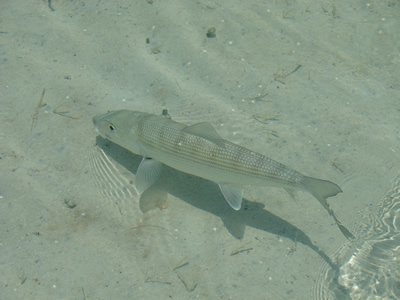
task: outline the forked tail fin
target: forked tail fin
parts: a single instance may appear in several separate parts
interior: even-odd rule
[[[326,200],[329,197],[335,196],[336,195],[342,191],[340,187],[334,183],[329,181],[314,178],[310,177],[305,177],[303,181],[303,183],[306,188],[321,204],[331,215],[331,210]]]
[[[347,239],[351,240],[355,239],[352,233],[344,226],[341,223],[336,217],[326,200],[329,196],[330,197],[334,196],[343,191],[340,187],[334,183],[329,181],[318,179],[310,177],[304,177],[303,183],[307,191],[309,191],[321,204],[328,212],[334,219],[340,230],[344,234]]]

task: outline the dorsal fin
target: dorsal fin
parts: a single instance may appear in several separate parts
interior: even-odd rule
[[[224,142],[221,136],[220,136],[209,122],[204,122],[200,123],[185,127],[183,130],[185,132],[208,140],[221,147],[225,146]]]

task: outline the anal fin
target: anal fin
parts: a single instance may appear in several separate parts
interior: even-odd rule
[[[226,200],[232,208],[236,210],[240,210],[241,206],[243,193],[243,189],[240,187],[234,186],[230,184],[223,183],[219,183],[219,185],[220,189]]]

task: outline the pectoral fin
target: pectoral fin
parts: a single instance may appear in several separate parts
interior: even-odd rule
[[[236,210],[240,210],[241,206],[243,193],[243,189],[240,187],[235,186],[228,184],[223,183],[219,183],[219,185],[220,189],[226,200],[232,208]]]
[[[151,158],[146,158],[144,157],[139,166],[136,174],[135,185],[137,190],[139,194],[141,194],[153,184],[156,182],[159,177],[161,173],[162,167],[162,163],[159,162]]]

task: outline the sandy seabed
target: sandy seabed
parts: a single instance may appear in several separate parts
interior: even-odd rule
[[[295,201],[282,189],[249,187],[245,190],[243,210],[236,212],[231,209],[214,183],[166,168],[154,191],[138,196],[132,183],[140,158],[98,137],[91,122],[93,116],[117,109],[131,109],[158,114],[166,108],[173,119],[188,124],[208,121],[226,139],[273,158],[309,176],[330,180],[338,184],[344,192],[328,200],[340,221],[357,235],[356,228],[375,210],[391,179],[400,171],[400,38],[400,4],[395,1],[151,1],[66,1],[42,1],[2,0],[0,14],[0,299],[305,299],[344,296],[351,296],[337,281],[333,292],[319,290],[315,284],[324,280],[323,265],[334,269],[342,264],[336,252],[347,242],[323,207],[310,194],[299,192]]]

